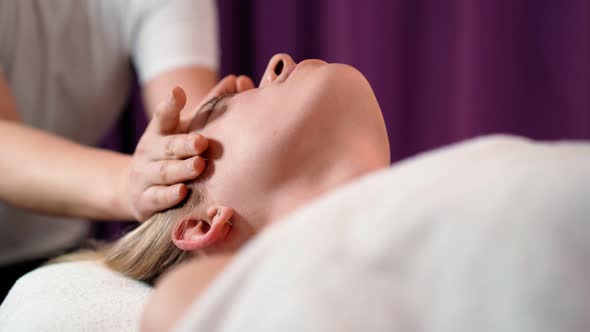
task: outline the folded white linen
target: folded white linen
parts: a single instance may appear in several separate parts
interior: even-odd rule
[[[25,275],[18,280],[0,307],[0,331],[5,332],[52,331],[59,332],[98,331],[105,332],[138,331],[142,308],[151,291],[151,287],[137,281],[125,277],[95,262],[82,261],[44,266]]]
[[[274,225],[250,243],[191,308],[177,327],[177,332],[194,331],[433,331],[442,332],[503,331],[507,332],[590,331],[590,267],[590,144],[568,143],[538,144],[514,137],[494,136],[466,142],[422,155],[361,179],[321,198]]]

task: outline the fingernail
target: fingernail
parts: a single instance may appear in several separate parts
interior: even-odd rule
[[[178,184],[177,194],[180,196],[178,197],[183,197],[186,193],[186,187],[181,184],[179,186]]]
[[[193,173],[197,170],[198,166],[198,158],[195,158],[192,163],[191,166],[188,167],[190,172]]]
[[[193,162],[193,170],[192,168],[191,172],[201,172],[205,170],[206,164],[203,158],[197,157],[195,157],[195,159]],[[199,160],[203,160],[202,162]]]

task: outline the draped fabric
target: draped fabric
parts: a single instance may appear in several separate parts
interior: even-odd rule
[[[499,132],[518,134],[537,139],[590,138],[590,1],[582,0],[357,0],[261,0],[255,1],[219,0],[222,41],[222,73],[244,73],[259,78],[270,56],[278,52],[287,52],[296,59],[317,58],[350,64],[361,70],[371,83],[384,114],[390,139],[393,161],[452,142],[483,134]]]
[[[538,139],[590,139],[590,1],[581,0],[275,0],[219,0],[222,64],[221,73],[248,74],[258,81],[270,57],[279,52],[289,53],[298,61],[308,58],[321,58],[327,61],[346,63],[357,67],[371,83],[383,112],[389,135],[393,162],[423,151],[475,136],[490,133],[511,133]],[[122,123],[110,136],[111,145],[125,146],[130,153],[146,122],[136,95]]]

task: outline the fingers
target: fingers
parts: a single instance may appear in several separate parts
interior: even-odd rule
[[[229,75],[225,77],[209,92],[209,97],[213,97],[221,95],[235,93],[236,91],[236,85],[237,77],[234,75]]]
[[[255,87],[253,80],[249,77],[245,75],[242,75],[237,78],[236,83],[236,90],[238,93],[252,89],[256,88]]]
[[[164,160],[151,163],[146,170],[147,175],[152,182],[152,184],[159,185],[169,185],[184,182],[195,179],[197,177],[203,172],[206,166],[205,160],[202,157],[197,156],[184,160]]]
[[[181,134],[165,136],[160,139],[156,144],[152,146],[152,151],[151,160],[174,159],[184,159],[201,154],[208,148],[208,140],[200,134],[193,133],[189,134]]]
[[[179,87],[175,87],[172,91],[170,99],[159,106],[156,114],[158,130],[161,134],[165,134],[173,132],[178,128],[180,120],[180,113],[186,104],[186,95],[183,89]],[[254,83],[250,77],[243,75],[237,77],[234,75],[228,75],[218,82],[203,100],[204,103],[212,98],[217,96],[242,92],[255,88]],[[189,114],[185,115],[186,119],[192,119],[195,112],[188,112]]]
[[[210,92],[205,100],[206,101],[216,96],[228,94],[232,94],[241,92],[255,88],[254,83],[251,78],[245,75],[242,75],[238,77],[234,75],[228,75],[221,80]]]
[[[170,99],[159,105],[155,117],[157,127],[159,134],[166,134],[174,132],[178,126],[179,120],[180,112],[184,107],[186,103],[186,95],[183,89],[179,87],[174,87],[171,92]]]
[[[141,205],[148,208],[145,210],[154,211],[161,211],[174,206],[180,203],[188,193],[188,187],[184,184],[175,184],[177,185],[165,186],[153,186],[147,189],[141,196]]]

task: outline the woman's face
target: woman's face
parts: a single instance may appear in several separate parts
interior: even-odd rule
[[[245,207],[254,208],[256,199],[282,187],[286,181],[291,181],[310,169],[320,169],[344,154],[364,154],[359,149],[377,149],[381,156],[386,155],[385,165],[389,164],[389,148],[382,116],[377,101],[366,79],[355,69],[347,65],[331,64],[318,60],[307,60],[297,64],[288,55],[278,54],[271,59],[258,88],[223,97],[202,108],[191,123],[190,130],[198,132],[209,139],[208,166],[202,178],[207,189],[207,195],[213,202],[234,207],[238,211]]]

